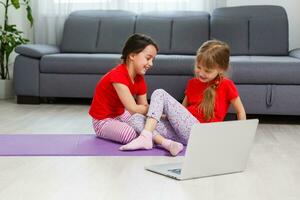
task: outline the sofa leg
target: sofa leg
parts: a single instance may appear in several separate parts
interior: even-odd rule
[[[18,95],[17,98],[17,104],[40,104],[40,97],[32,96],[22,96]]]

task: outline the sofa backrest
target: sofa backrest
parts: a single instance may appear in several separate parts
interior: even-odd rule
[[[138,15],[132,12],[127,11],[99,10],[89,10],[85,11],[76,11],[71,13],[65,23],[62,41],[60,47],[62,52],[85,53],[121,53],[124,43],[129,36],[134,33],[142,33],[150,36],[159,44],[159,53],[168,54],[189,54],[194,55],[198,47],[205,41],[209,39],[209,13],[197,11],[158,12],[149,12]]]
[[[165,54],[192,54],[194,55],[197,49],[203,42],[209,39],[209,13],[205,12],[187,11],[176,11],[172,12],[151,12],[143,13],[137,16],[136,27],[135,32],[142,33],[146,34],[152,37],[159,45],[159,52]]]
[[[181,54],[194,55],[198,47],[205,41],[209,39],[218,39],[226,42],[231,46],[231,55],[288,55],[288,21],[285,9],[279,6],[241,6],[237,7],[227,7],[215,9],[210,17],[209,13],[199,11],[149,12],[138,14],[129,11],[113,10],[94,10],[76,11],[70,14],[65,23],[61,46],[61,52],[88,53],[121,53],[122,47],[129,36],[134,33],[143,33],[151,36],[158,43],[161,54]]]
[[[285,9],[279,6],[240,6],[238,7],[228,7],[215,9],[211,15],[211,39],[218,39],[227,42],[230,46],[232,55],[288,55],[288,21]]]
[[[76,11],[70,14],[65,23],[64,27],[63,36],[60,48],[61,48],[61,52],[86,53],[94,53],[98,52],[109,53],[113,53],[120,52],[120,50],[128,36],[134,33],[134,30],[136,15],[135,13],[129,11],[101,10],[84,10],[82,11]]]

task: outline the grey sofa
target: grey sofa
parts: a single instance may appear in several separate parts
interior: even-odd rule
[[[232,68],[230,75],[232,79],[236,83],[248,114],[266,114],[299,115],[300,111],[298,104],[300,100],[300,50],[298,49],[289,52],[288,41],[288,21],[286,13],[282,7],[274,6],[242,6],[215,9],[211,15],[206,12],[189,12],[185,11],[175,12],[150,12],[138,14],[126,11],[81,11],[73,12],[68,18],[65,23],[62,41],[59,47],[46,45],[23,45],[16,48],[17,55],[14,66],[14,85],[18,103],[39,103],[40,97],[51,97],[92,98],[96,83],[104,74],[119,62],[121,50],[124,42],[129,35],[136,32],[142,33],[152,36],[160,46],[160,50],[154,62],[154,67],[148,71],[146,78],[150,93],[157,88],[163,88],[173,95],[178,101],[182,100],[187,80],[193,76],[193,68],[195,53],[198,47],[206,40],[215,38],[225,41],[230,45],[232,50],[231,63]]]

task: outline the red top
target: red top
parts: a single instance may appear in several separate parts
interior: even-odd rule
[[[206,122],[216,122],[223,121],[226,115],[230,105],[230,101],[235,98],[239,96],[236,88],[233,82],[229,79],[224,78],[221,80],[219,85],[216,90],[215,108],[214,109],[215,117],[209,121],[205,121],[203,113],[200,111],[198,111],[199,102],[202,100],[204,91],[208,85],[208,83],[204,83],[199,80],[200,79],[193,78],[188,82],[185,94],[187,98],[188,105],[187,108],[201,123]]]
[[[113,86],[113,83],[120,83],[126,85],[130,91],[133,96],[146,94],[147,88],[146,83],[143,76],[137,74],[134,81],[134,84],[131,80],[128,73],[127,66],[124,64],[120,64],[111,70],[101,78],[96,87],[95,92],[92,103],[90,108],[89,113],[93,118],[99,120],[107,118],[113,118],[120,115],[124,113],[125,108],[118,96],[117,92]]]

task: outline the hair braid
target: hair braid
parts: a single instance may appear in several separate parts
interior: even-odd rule
[[[219,74],[213,82],[204,90],[203,97],[202,101],[199,104],[198,109],[199,113],[201,111],[203,112],[205,121],[208,121],[214,118],[215,116],[215,111],[214,113],[216,94],[216,90],[219,86],[222,79],[223,79],[223,75],[221,74]]]

